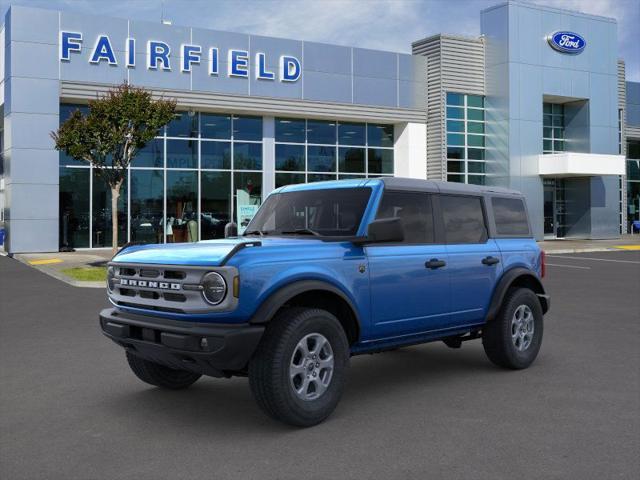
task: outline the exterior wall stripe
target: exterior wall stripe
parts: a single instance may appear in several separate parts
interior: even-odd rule
[[[428,115],[422,110],[416,110],[329,103],[260,97],[251,97],[177,90],[152,89],[154,96],[176,98],[179,107],[196,109],[205,111],[211,110],[268,115],[284,115],[332,119],[340,119],[389,122],[408,122],[425,123]],[[105,94],[111,86],[103,84],[94,84],[63,81],[61,85],[61,98],[68,101],[89,100],[95,98],[97,94]]]

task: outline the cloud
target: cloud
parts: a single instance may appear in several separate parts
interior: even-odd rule
[[[411,52],[411,42],[438,33],[477,36],[480,32],[480,10],[501,3],[502,0],[196,0],[113,0],[106,2],[95,0],[11,0],[12,4],[23,4],[90,14],[107,15],[159,22],[162,14],[175,24],[329,43],[403,52]],[[640,46],[638,40],[638,26],[640,22],[640,1],[633,0],[528,0],[532,3],[616,18],[618,22],[619,54],[627,63],[627,78],[640,82]],[[8,7],[9,0],[0,0],[0,7]]]

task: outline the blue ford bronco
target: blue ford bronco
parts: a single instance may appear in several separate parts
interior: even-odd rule
[[[517,369],[528,368],[540,351],[544,315],[550,307],[543,285],[544,255],[533,240],[524,199],[520,193],[504,189],[400,178],[334,181],[281,187],[269,195],[242,236],[187,244],[130,246],[119,251],[108,267],[108,294],[113,307],[99,313],[103,333],[126,350],[126,358],[135,375],[148,384],[171,389],[187,388],[203,375],[217,377],[246,376],[258,405],[271,417],[293,425],[308,426],[321,422],[334,410],[344,389],[350,356],[439,340],[456,349],[465,341],[479,338],[490,361],[502,367]]]

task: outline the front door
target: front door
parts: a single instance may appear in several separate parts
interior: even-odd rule
[[[423,193],[385,191],[376,218],[400,217],[404,228],[405,238],[403,242],[392,244],[373,244],[366,247],[366,253],[369,261],[372,311],[372,322],[374,326],[374,337],[378,339],[404,336],[445,327],[448,323],[450,302],[448,260],[445,245],[435,245],[434,221],[431,194]]]

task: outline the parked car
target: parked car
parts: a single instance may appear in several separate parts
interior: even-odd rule
[[[145,383],[171,389],[184,389],[204,375],[216,377],[246,376],[258,405],[271,417],[293,425],[308,426],[322,422],[335,408],[344,389],[350,356],[439,340],[455,349],[468,340],[481,339],[488,358],[497,365],[512,369],[526,368],[535,360],[541,346],[544,316],[550,304],[540,279],[544,276],[544,256],[533,239],[523,195],[504,189],[398,178],[335,181],[281,187],[269,195],[241,237],[199,242],[195,244],[129,246],[113,258],[108,270],[108,294],[113,307],[99,313],[103,333],[125,349],[130,368]]]

